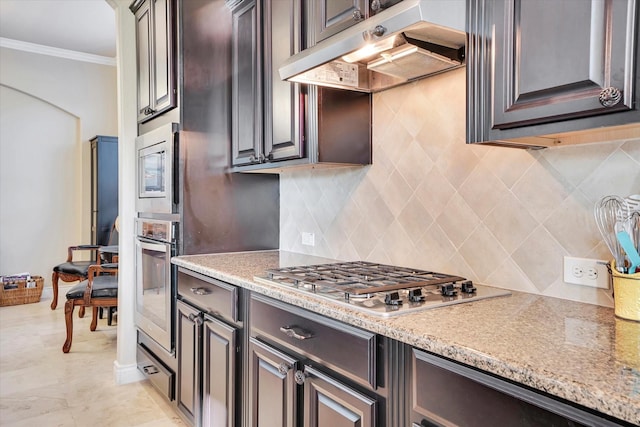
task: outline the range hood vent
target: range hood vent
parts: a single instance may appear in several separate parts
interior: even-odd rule
[[[291,57],[283,63],[279,70],[281,79],[296,82],[364,92],[377,92],[412,81],[459,67],[464,65],[466,35],[465,30],[465,0],[405,0]]]

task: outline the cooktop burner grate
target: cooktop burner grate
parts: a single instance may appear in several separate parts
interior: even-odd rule
[[[284,287],[304,293],[311,293],[347,307],[378,316],[386,317],[428,309],[496,297],[510,295],[510,291],[475,284],[463,277],[410,268],[360,261],[289,267],[266,270],[265,276],[253,277],[257,282]]]
[[[456,276],[416,269],[359,261],[341,263],[290,267],[266,270],[268,278],[277,281],[291,281],[295,285],[307,284],[312,287],[325,286],[347,294],[358,295],[369,294],[375,292],[385,292],[403,289],[446,284],[465,280],[465,278]]]

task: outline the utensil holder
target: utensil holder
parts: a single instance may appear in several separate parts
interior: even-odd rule
[[[614,298],[614,307],[615,315],[623,319],[638,321],[640,322],[640,273],[630,274],[624,274],[617,271],[615,267],[615,260],[612,260],[609,270],[612,275]]]

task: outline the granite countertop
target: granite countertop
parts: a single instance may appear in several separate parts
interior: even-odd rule
[[[172,259],[174,264],[362,328],[486,371],[634,424],[640,424],[640,323],[616,318],[611,308],[517,292],[509,296],[440,308],[389,318],[370,316],[318,298],[311,294],[303,294],[280,287],[255,282],[252,277],[263,275],[266,269],[329,262],[333,260],[274,250],[207,255],[180,256]]]

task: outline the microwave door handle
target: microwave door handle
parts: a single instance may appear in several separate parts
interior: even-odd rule
[[[179,204],[179,145],[179,133],[175,131],[173,141],[173,155],[172,164],[170,170],[171,175],[172,173],[172,201],[175,206]]]

